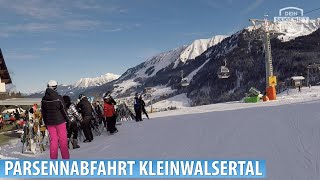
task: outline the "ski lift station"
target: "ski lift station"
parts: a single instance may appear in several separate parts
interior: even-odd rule
[[[292,78],[291,76],[291,81],[292,87],[295,87],[293,88],[297,87],[302,86],[303,82],[305,79],[303,76],[294,76]]]
[[[0,50],[0,93],[6,93],[6,86],[4,85],[9,84],[13,83],[12,82],[11,78],[9,74],[9,72],[5,63],[5,62],[1,49]]]

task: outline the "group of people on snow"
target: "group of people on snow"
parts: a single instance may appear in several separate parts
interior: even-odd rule
[[[110,91],[104,94],[103,99],[103,107],[98,100],[96,103],[92,104],[84,94],[80,94],[78,100],[72,103],[70,96],[60,96],[57,91],[58,84],[55,80],[50,80],[47,85],[47,88],[41,102],[41,111],[44,123],[46,126],[50,136],[50,159],[58,159],[58,149],[60,148],[62,159],[70,159],[69,149],[81,148],[78,143],[79,128],[80,126],[85,137],[83,142],[86,143],[92,142],[93,136],[92,128],[96,124],[103,124],[104,127],[111,135],[119,131],[116,127],[117,115],[115,108],[116,103],[112,96]],[[134,102],[135,118],[137,122],[142,120],[142,112],[150,119],[145,109],[145,103],[142,99],[142,96],[138,96],[136,92]],[[69,146],[71,143],[72,147]],[[98,121],[93,121],[94,119]]]

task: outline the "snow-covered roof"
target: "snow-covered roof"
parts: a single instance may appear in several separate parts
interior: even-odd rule
[[[302,80],[306,79],[302,76],[294,76],[290,78],[293,80]]]

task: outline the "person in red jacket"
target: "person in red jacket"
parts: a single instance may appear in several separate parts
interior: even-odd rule
[[[113,134],[119,131],[117,129],[115,126],[116,126],[116,115],[114,105],[116,105],[117,104],[113,101],[112,100],[111,96],[105,96],[104,99],[104,116],[106,120],[107,124],[107,131],[111,132],[109,133],[111,134]]]

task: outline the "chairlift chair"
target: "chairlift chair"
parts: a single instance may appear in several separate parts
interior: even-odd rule
[[[221,79],[225,79],[229,78],[230,74],[230,72],[228,68],[227,69],[227,64],[225,59],[225,65],[220,67],[217,73],[218,77]]]
[[[181,78],[182,78],[181,82],[181,86],[184,87],[188,86],[189,84],[188,78],[184,78],[183,75],[183,71],[181,71]]]
[[[189,85],[188,78],[183,78],[181,81],[181,86],[185,87]]]

